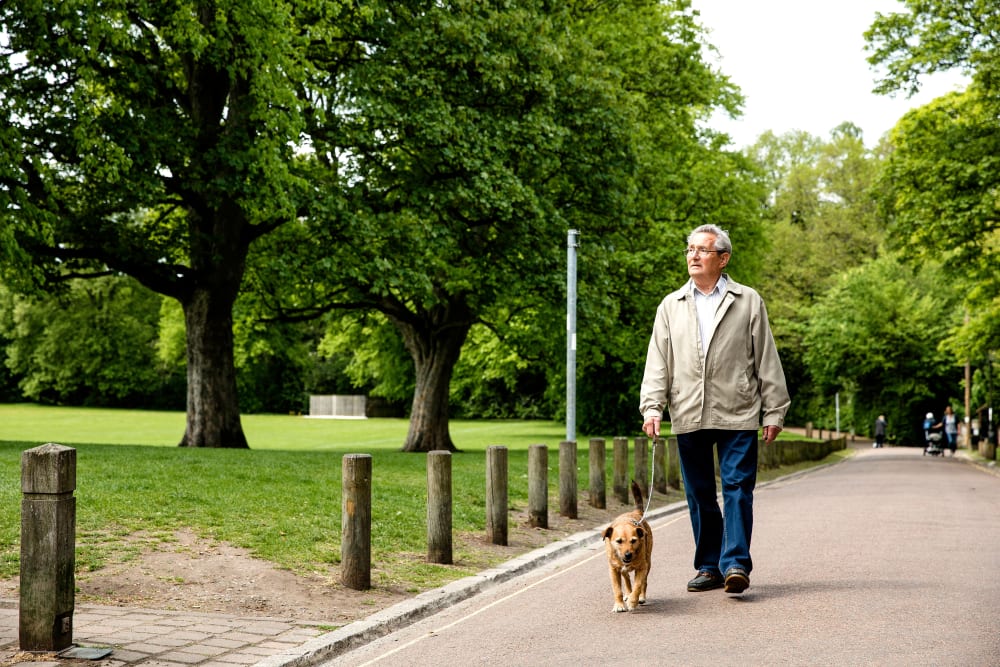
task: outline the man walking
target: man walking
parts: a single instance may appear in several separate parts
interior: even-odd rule
[[[750,551],[758,450],[758,432],[762,414],[764,443],[771,443],[781,430],[790,401],[763,300],[756,291],[731,279],[723,270],[733,254],[729,234],[716,225],[702,225],[690,233],[685,251],[690,280],[658,305],[648,350],[640,398],[640,411],[644,418],[643,431],[651,438],[659,436],[664,410],[669,412],[672,433],[677,436],[681,471],[695,539],[695,577],[687,584],[688,591],[707,591],[724,586],[727,593],[742,593],[748,586],[752,563]],[[724,512],[720,510],[716,496],[713,444],[718,450]]]

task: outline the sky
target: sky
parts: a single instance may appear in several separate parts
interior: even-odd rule
[[[736,122],[723,115],[712,118],[711,126],[730,134],[737,149],[752,144],[767,129],[779,134],[799,129],[826,140],[831,130],[843,122],[851,121],[862,129],[865,144],[871,148],[908,111],[950,91],[965,88],[966,80],[957,72],[936,74],[921,81],[921,91],[910,99],[898,93],[895,98],[871,93],[878,71],[868,64],[863,33],[872,25],[877,11],[886,14],[905,10],[903,3],[896,0],[692,0],[693,7],[699,11],[710,42],[719,50],[720,60],[714,64],[740,88],[745,98],[744,116]]]

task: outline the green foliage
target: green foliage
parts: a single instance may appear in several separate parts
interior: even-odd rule
[[[349,313],[326,318],[324,334],[318,345],[317,351],[322,358],[336,364],[342,376],[339,393],[355,393],[355,389],[365,389],[369,395],[384,398],[392,402],[401,401],[413,397],[413,365],[396,331],[383,316],[377,313]]]
[[[991,107],[975,91],[947,95],[907,114],[895,127],[890,138],[892,147],[880,178],[879,203],[884,216],[892,222],[893,242],[911,263],[941,261],[948,284],[963,295],[967,320],[956,321],[943,344],[954,359],[982,365],[1000,345],[1000,280],[995,269],[1000,256],[1000,203],[995,195],[1000,182],[1000,136]],[[969,407],[993,403],[989,392],[973,386],[973,393],[984,401]],[[974,376],[981,383],[982,374]]]
[[[188,369],[193,387],[187,404],[191,419],[182,444],[195,446],[246,447],[241,430],[231,336],[232,312],[252,242],[307,213],[316,196],[298,149],[307,141],[313,101],[328,95],[339,51],[346,48],[333,22],[342,6],[338,3],[260,1],[204,3],[186,0],[157,3],[112,3],[85,0],[69,3],[0,3],[0,80],[3,135],[0,144],[0,223],[5,256],[18,264],[3,275],[9,286],[26,290],[76,277],[126,274],[184,306]]]
[[[884,66],[885,73],[874,90],[880,93],[904,92],[909,95],[919,90],[921,75],[958,68],[972,75],[977,85],[992,95],[1000,95],[1000,15],[993,0],[969,0],[959,3],[948,0],[902,0],[906,11],[884,14],[878,13],[872,26],[865,34],[870,64]]]
[[[910,94],[919,88],[921,75],[958,68],[972,77],[972,84],[966,92],[949,94],[907,114],[892,132],[888,163],[881,180],[881,210],[891,222],[896,246],[915,261],[942,257],[950,279],[964,292],[968,323],[954,326],[945,345],[956,357],[986,366],[974,372],[972,396],[992,406],[992,389],[983,388],[1000,335],[1000,289],[995,268],[1000,248],[1000,204],[997,200],[1000,145],[1000,133],[996,121],[1000,107],[1000,14],[991,0],[956,3],[943,0],[905,0],[908,12],[879,16],[865,36],[871,53],[869,61],[886,69],[876,89],[879,93],[902,90]]]
[[[894,257],[882,257],[841,274],[832,288],[812,307],[803,343],[805,347],[804,359],[814,379],[828,395],[839,390],[847,390],[853,394],[857,427],[865,433],[879,413],[886,414],[896,433],[909,442],[919,442],[919,418],[929,410],[938,414],[959,385],[961,370],[952,358],[941,351],[940,344],[959,317],[958,295],[942,281],[940,267],[927,265],[917,271],[911,271]]]
[[[874,208],[871,192],[880,162],[880,156],[865,148],[860,131],[848,122],[835,129],[826,141],[798,131],[779,136],[766,132],[749,151],[761,167],[761,179],[770,192],[767,209],[770,247],[764,253],[770,260],[764,266],[760,291],[767,301],[769,315],[792,398],[788,419],[802,423],[810,421],[828,428],[834,426],[827,387],[816,383],[806,339],[813,305],[840,279],[841,273],[879,255],[884,233]]]
[[[161,298],[129,278],[107,277],[89,281],[74,280],[65,292],[45,298],[14,297],[8,294],[3,300],[0,333],[10,341],[6,348],[6,365],[18,378],[21,395],[32,400],[83,405],[168,406],[181,379],[157,363],[155,358],[156,324]]]

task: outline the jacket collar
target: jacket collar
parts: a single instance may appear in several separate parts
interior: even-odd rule
[[[691,296],[691,292],[693,287],[692,281],[690,278],[681,288],[670,294],[668,298],[672,298],[678,300],[682,300]],[[742,294],[742,285],[732,280],[726,272],[722,274],[726,279],[727,285],[726,294],[731,293],[735,296]]]

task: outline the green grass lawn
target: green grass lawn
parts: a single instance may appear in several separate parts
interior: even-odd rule
[[[486,563],[455,550],[456,567],[424,563],[426,554],[426,456],[399,452],[409,425],[400,419],[344,420],[277,415],[245,415],[242,420],[251,450],[177,448],[184,429],[184,413],[48,407],[16,404],[0,406],[0,579],[17,575],[19,567],[20,500],[20,452],[51,441],[77,449],[77,567],[80,571],[97,569],[113,560],[129,559],[140,547],[121,542],[121,536],[139,533],[170,542],[176,530],[187,527],[202,536],[247,548],[254,554],[292,571],[322,571],[339,562],[341,518],[341,461],[346,453],[372,454],[372,542],[373,584],[401,586],[414,591],[433,587],[518,555],[494,556]],[[485,452],[490,445],[508,446],[509,505],[523,509],[527,504],[527,453],[530,444],[549,445],[550,514],[558,501],[558,444],[566,436],[562,423],[534,421],[452,421],[450,431],[460,452],[452,456],[454,533],[485,532]],[[589,486],[588,436],[579,436],[577,472],[581,503]],[[606,436],[608,487],[612,478],[611,436]]]

